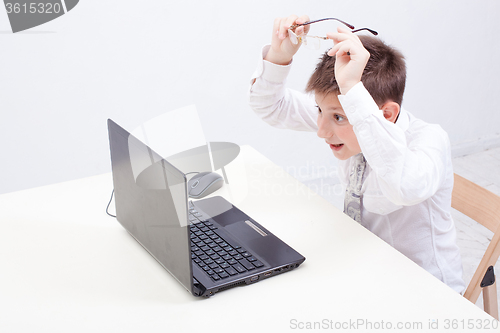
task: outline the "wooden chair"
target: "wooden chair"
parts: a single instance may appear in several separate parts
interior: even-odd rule
[[[500,196],[493,193],[460,176],[455,173],[454,180],[454,186],[452,196],[452,207],[463,213],[487,228],[492,231],[494,235],[467,288],[464,297],[475,304],[482,290],[483,298],[484,310],[489,314],[498,320],[498,308],[497,293],[493,267],[497,261],[500,255]]]

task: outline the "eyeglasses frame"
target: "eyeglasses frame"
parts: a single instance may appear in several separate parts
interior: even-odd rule
[[[328,40],[330,38],[321,36],[301,35],[297,35],[294,31],[297,27],[309,25],[313,23],[319,22],[327,20],[335,20],[345,25],[350,28],[353,33],[358,32],[364,30],[368,31],[374,35],[378,35],[377,31],[367,28],[363,28],[357,29],[352,25],[339,19],[335,18],[325,18],[321,19],[310,21],[300,24],[295,24],[290,26],[288,30],[289,36],[293,43],[291,36],[295,37],[298,42],[293,44],[306,43],[305,37],[316,38],[324,40]]]

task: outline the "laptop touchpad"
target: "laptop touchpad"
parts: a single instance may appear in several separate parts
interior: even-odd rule
[[[247,215],[242,212],[238,209],[234,207],[231,203],[219,197],[208,198],[210,199],[201,200],[194,203],[199,209],[210,217],[214,220],[219,224],[224,227],[228,225],[248,219]]]
[[[222,226],[226,226],[234,223],[243,221],[248,218],[247,217],[246,215],[237,209],[234,209],[234,208],[215,216],[212,216],[212,219]]]

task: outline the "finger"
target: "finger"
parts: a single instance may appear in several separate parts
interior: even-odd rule
[[[279,29],[282,18],[275,18],[273,25],[273,28],[272,41],[276,41],[279,40]]]
[[[346,43],[342,43],[340,47],[335,54],[337,57],[341,57],[347,55],[347,56],[351,56],[351,47],[352,45]]]
[[[296,23],[298,24],[302,24],[306,22],[309,22],[310,20],[308,16],[309,15],[303,15],[298,18],[297,17]]]
[[[328,32],[327,35],[328,38],[333,40],[335,44],[343,41],[352,39],[356,37],[353,33],[348,30],[346,31],[334,33],[335,32]]]
[[[327,54],[330,56],[335,56],[338,51],[340,47],[340,44],[335,44],[334,47],[333,47],[329,50],[328,50]]]
[[[348,41],[343,41],[336,44],[328,51],[328,55],[333,56],[339,55],[343,55],[349,53],[350,56],[352,45],[353,44]]]
[[[310,21],[310,19],[308,15],[302,15],[296,20],[296,24],[302,24]],[[303,34],[307,34],[309,31],[310,27],[309,25],[305,25],[297,28],[296,31],[296,33],[298,29],[300,29],[299,33]]]
[[[291,27],[289,26],[293,25],[298,17],[296,15],[292,15],[288,17],[283,19],[282,19],[279,31],[279,36],[282,40],[286,38],[287,36],[287,30]]]

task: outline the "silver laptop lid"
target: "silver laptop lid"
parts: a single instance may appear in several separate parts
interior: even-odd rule
[[[117,219],[126,230],[168,271],[192,294],[193,286],[190,246],[189,238],[187,184],[186,177],[183,173],[121,127],[108,118],[108,126]]]

